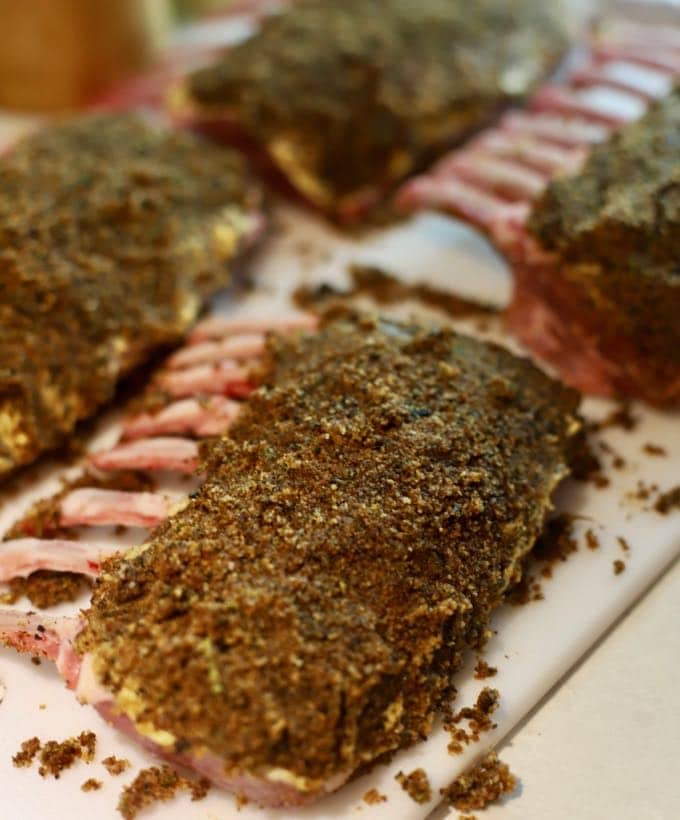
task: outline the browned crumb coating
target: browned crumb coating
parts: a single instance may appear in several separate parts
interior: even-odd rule
[[[432,796],[432,792],[426,772],[422,768],[418,768],[406,775],[402,771],[398,772],[395,778],[414,801],[420,804],[426,803],[430,801]]]
[[[497,308],[487,304],[471,300],[434,287],[428,281],[412,284],[403,282],[396,276],[383,269],[372,266],[354,264],[348,269],[353,284],[349,290],[340,290],[330,285],[324,284],[315,286],[303,285],[297,288],[293,295],[296,304],[303,309],[318,309],[330,303],[349,301],[362,296],[369,297],[379,305],[388,305],[413,300],[434,308],[454,318],[459,318],[480,315],[493,315],[499,312]]]
[[[96,791],[101,789],[103,785],[102,782],[94,778],[88,778],[81,786],[81,790],[85,792]]]
[[[163,765],[159,767],[154,766],[141,770],[133,782],[124,788],[119,799],[117,809],[126,820],[133,820],[139,811],[156,802],[165,802],[171,800],[177,792],[182,790],[190,792],[192,801],[202,800],[207,794],[211,784],[205,780],[190,780],[181,776],[171,766]]]
[[[15,754],[11,759],[15,767],[26,767],[30,766],[41,748],[41,742],[37,737],[33,737],[22,742],[20,751]]]
[[[616,559],[613,563],[613,570],[615,575],[619,575],[625,571],[626,565],[624,561],[620,559]]]
[[[262,376],[263,386],[252,396],[229,435],[204,448],[206,481],[187,506],[160,527],[144,549],[106,563],[78,646],[92,652],[98,676],[127,714],[175,737],[175,749],[184,754],[208,750],[225,761],[226,771],[265,773],[273,766],[290,771],[310,789],[379,755],[418,740],[430,730],[436,711],[452,697],[451,675],[460,665],[465,649],[486,639],[489,619],[541,529],[553,489],[567,473],[569,457],[579,435],[578,396],[503,349],[446,331],[363,317],[332,320],[318,335],[273,340]]]
[[[366,792],[363,796],[363,800],[366,804],[371,805],[375,805],[387,801],[387,797],[379,792],[377,789],[373,788]]]
[[[230,278],[227,262],[233,257],[244,229],[243,209],[254,197],[241,160],[232,153],[206,144],[188,134],[160,128],[131,113],[80,116],[29,135],[0,157],[0,458],[0,476],[35,459],[41,451],[57,446],[76,424],[110,399],[121,376],[146,359],[152,351],[177,341],[199,312],[203,298]]]
[[[484,808],[506,794],[512,793],[517,788],[517,781],[507,765],[501,762],[493,750],[469,772],[461,776],[448,787],[441,790],[441,794],[458,810],[465,811]]]
[[[391,184],[426,163],[474,129],[484,125],[497,108],[528,93],[559,57],[566,43],[555,9],[536,0],[479,0],[472,4],[457,0],[306,0],[265,21],[255,36],[224,52],[215,64],[200,69],[187,80],[192,103],[213,117],[223,114],[266,148],[285,175],[312,201],[331,212],[362,200],[362,195]]]
[[[121,774],[130,767],[130,760],[118,758],[112,755],[103,759],[102,764],[110,775],[117,776]]]
[[[478,660],[474,670],[474,677],[480,680],[495,676],[498,672],[497,668],[490,666],[484,659],[480,658]]]
[[[96,736],[93,732],[84,731],[76,738],[71,738],[63,742],[48,741],[44,744],[40,753],[40,763],[39,774],[44,777],[50,775],[58,779],[62,771],[72,766],[79,758],[88,763],[93,760],[96,747]]]
[[[666,492],[659,495],[655,502],[654,508],[656,512],[665,515],[674,510],[680,510],[680,485],[677,485]]]
[[[589,549],[594,550],[599,548],[600,544],[599,539],[593,530],[589,528],[585,534],[586,544]]]
[[[72,766],[79,758],[88,763],[93,760],[96,748],[96,735],[90,731],[83,731],[75,738],[70,738],[64,741],[48,740],[43,745],[38,738],[34,737],[23,742],[20,751],[11,758],[16,767],[29,767],[39,754],[40,767],[39,774],[44,777],[51,775],[57,779],[62,771]]]
[[[5,603],[14,603],[21,597],[25,595],[37,609],[44,609],[55,606],[60,603],[75,601],[80,595],[84,587],[90,586],[91,582],[84,576],[78,574],[65,572],[55,572],[48,570],[40,570],[33,573],[27,578],[18,578],[10,580],[10,591],[5,597]]]

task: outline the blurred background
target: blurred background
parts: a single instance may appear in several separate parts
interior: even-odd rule
[[[27,2],[0,0],[0,18],[4,35],[0,55],[0,108],[29,112],[62,111],[88,103],[114,84],[146,68],[170,45],[173,31],[177,25],[205,15],[213,16],[259,4],[240,0],[106,0],[31,0]]]

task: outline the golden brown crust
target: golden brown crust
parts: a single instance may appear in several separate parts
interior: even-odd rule
[[[451,697],[451,673],[459,666],[463,650],[484,640],[490,615],[540,531],[552,491],[567,471],[569,445],[579,429],[577,395],[505,351],[453,333],[363,317],[333,320],[316,336],[272,340],[262,382],[229,435],[205,447],[207,481],[184,510],[161,526],[144,550],[107,564],[95,594],[79,649],[93,651],[100,678],[141,731],[167,732],[177,751],[199,753],[204,747],[224,760],[227,769],[265,775],[273,768],[292,773],[301,789],[308,790],[387,751],[420,739],[429,731],[435,711]]]
[[[190,136],[153,127],[134,115],[102,115],[76,118],[26,138],[0,159],[0,476],[34,459],[41,451],[56,446],[73,427],[111,397],[118,379],[158,348],[177,341],[196,316],[203,297],[229,279],[229,266],[247,226],[243,211],[254,204],[254,193],[239,158]]]

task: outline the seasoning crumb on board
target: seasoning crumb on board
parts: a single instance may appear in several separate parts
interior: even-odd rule
[[[474,707],[464,707],[449,717],[444,722],[444,727],[452,739],[446,748],[450,754],[458,754],[462,753],[464,746],[479,741],[481,733],[493,729],[497,725],[489,718],[498,707],[500,699],[498,690],[485,687],[478,696]],[[457,725],[463,718],[469,721],[468,731]]]
[[[587,547],[592,550],[598,549],[600,545],[599,539],[593,530],[589,528],[585,533],[586,543]]]
[[[94,757],[96,746],[96,735],[89,731],[84,731],[76,738],[70,738],[64,741],[49,740],[42,744],[40,740],[36,737],[23,741],[19,752],[12,757],[12,761],[15,767],[30,767],[38,754],[40,762],[39,773],[43,778],[51,775],[57,780],[60,776],[61,772],[70,767],[79,759],[83,759],[86,763],[90,763]]]
[[[497,673],[497,668],[490,666],[483,658],[479,658],[474,669],[474,677],[479,680],[489,678],[495,676]]]
[[[133,820],[142,809],[158,801],[170,801],[178,791],[185,790],[191,792],[191,801],[197,801],[203,799],[207,794],[211,784],[206,779],[196,780],[191,780],[180,775],[171,767],[166,764],[159,767],[154,766],[141,770],[132,783],[124,788],[118,802],[118,810],[125,820]]]
[[[35,757],[41,749],[41,745],[40,741],[37,737],[33,737],[22,742],[20,750],[12,758],[13,765],[16,767],[27,767],[31,765]]]
[[[410,301],[417,301],[426,306],[436,309],[452,318],[461,318],[481,315],[492,316],[500,312],[497,308],[489,304],[468,299],[434,287],[426,282],[406,283],[393,274],[374,266],[354,264],[349,267],[349,272],[352,282],[352,288],[345,290],[341,290],[331,285],[323,283],[315,286],[301,285],[295,290],[293,297],[295,304],[302,309],[313,309],[326,306],[332,302],[349,302],[362,296],[370,298],[379,305],[392,305]]]
[[[96,791],[101,789],[103,785],[102,781],[100,781],[94,778],[90,778],[81,785],[81,791],[86,792]]]
[[[592,422],[588,424],[588,430],[592,432],[598,432],[604,429],[615,427],[619,427],[626,431],[633,431],[637,426],[639,422],[639,418],[633,415],[631,411],[632,405],[632,401],[628,400],[623,402],[613,411],[600,421]]]
[[[677,485],[666,492],[661,494],[657,499],[654,506],[654,510],[659,513],[665,515],[674,510],[680,510],[680,485]]]
[[[429,802],[432,797],[432,792],[426,772],[421,768],[417,768],[407,775],[399,771],[395,777],[402,787],[416,803],[423,804]]]
[[[661,446],[651,443],[646,443],[641,447],[646,454],[654,456],[667,456],[667,452],[665,448]]]
[[[369,805],[373,805],[388,801],[386,795],[381,794],[377,789],[373,788],[365,793],[363,797],[363,801]]]
[[[491,750],[475,767],[455,780],[449,787],[440,790],[441,795],[453,806],[460,811],[467,811],[475,809],[482,809],[499,799],[502,795],[514,792],[517,787],[517,779],[510,771],[509,767],[498,759],[497,754]]]
[[[111,776],[118,776],[131,766],[130,761],[129,760],[111,755],[102,760],[102,764]]]
[[[93,760],[96,747],[96,735],[92,732],[84,731],[76,738],[70,738],[61,742],[52,740],[45,743],[40,752],[40,763],[39,774],[44,777],[51,775],[57,780],[60,776],[61,772],[70,767],[79,759],[83,759],[87,764]]]
[[[627,540],[621,536],[617,536],[617,541],[622,550],[627,553],[630,552],[630,546]]]
[[[626,567],[625,562],[620,559],[618,559],[613,562],[613,569],[615,575],[619,575],[624,572]]]

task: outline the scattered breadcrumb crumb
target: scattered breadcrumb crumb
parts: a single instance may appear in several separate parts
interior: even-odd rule
[[[432,796],[432,792],[426,772],[421,768],[417,768],[407,775],[399,771],[395,777],[402,787],[416,803],[423,804],[429,802]]]
[[[376,788],[372,788],[364,794],[363,801],[369,805],[374,805],[383,802],[387,802],[387,797],[379,792]]]
[[[573,524],[575,516],[568,513],[561,513],[548,520],[532,551],[527,557],[520,581],[512,587],[506,595],[506,599],[513,606],[524,605],[532,601],[544,599],[541,585],[531,570],[535,570],[540,565],[540,573],[543,578],[548,578],[552,577],[554,565],[559,562],[566,562],[569,556],[578,550],[578,543],[573,534]]]
[[[497,668],[490,666],[484,659],[480,658],[478,660],[474,670],[474,677],[480,680],[492,677],[497,674]]]
[[[110,775],[117,776],[121,774],[131,766],[130,761],[126,759],[121,759],[112,755],[102,760],[102,764]]]
[[[613,562],[614,575],[620,575],[625,570],[626,566],[623,560],[618,559]]]
[[[20,750],[12,758],[13,765],[16,767],[26,767],[30,766],[41,748],[40,740],[36,737],[33,737],[22,742]]]
[[[41,660],[39,656],[31,656],[30,660],[32,664],[36,666],[40,666],[41,664]]]
[[[626,539],[620,536],[617,536],[617,540],[621,548],[624,552],[630,552],[630,546]]]
[[[631,431],[635,429],[639,422],[639,417],[634,416],[631,412],[632,405],[630,401],[620,403],[619,407],[610,413],[603,419],[599,421],[589,423],[588,430],[593,432],[597,432],[607,428],[615,427],[619,427],[627,431]]]
[[[196,781],[181,776],[174,769],[167,765],[158,767],[154,766],[141,770],[133,782],[124,788],[118,802],[118,810],[125,820],[133,820],[139,811],[157,801],[170,801],[178,791],[185,790],[190,792],[192,801],[202,800],[206,795],[210,787],[210,782],[204,779]]]
[[[491,751],[471,770],[458,778],[447,788],[441,790],[441,794],[459,811],[465,811],[484,808],[491,803],[499,799],[502,795],[512,793],[517,788],[517,781],[507,765],[501,762],[494,751]]]
[[[660,495],[657,499],[654,506],[655,511],[661,514],[667,514],[674,509],[680,509],[680,485],[677,485],[670,490]]]
[[[447,749],[450,754],[460,754],[463,750],[464,745],[479,741],[481,733],[497,727],[490,717],[499,706],[500,696],[498,690],[485,687],[479,694],[474,707],[463,707],[456,713],[445,719],[444,728],[449,732],[451,739]],[[464,719],[469,721],[468,731],[456,725]]]
[[[102,788],[103,784],[102,782],[94,778],[90,778],[81,785],[81,790],[84,792],[89,792],[98,790]]]
[[[40,752],[40,761],[39,774],[43,777],[51,775],[57,780],[60,776],[61,772],[70,767],[79,759],[83,759],[87,764],[93,760],[96,747],[96,735],[89,731],[84,731],[76,738],[71,738],[60,742],[52,740],[45,742]]]
[[[667,456],[667,452],[665,448],[661,446],[650,443],[645,443],[642,448],[644,452],[650,455],[655,456]]]
[[[592,529],[588,529],[585,534],[586,542],[588,548],[592,550],[599,548],[600,542],[597,536]]]

